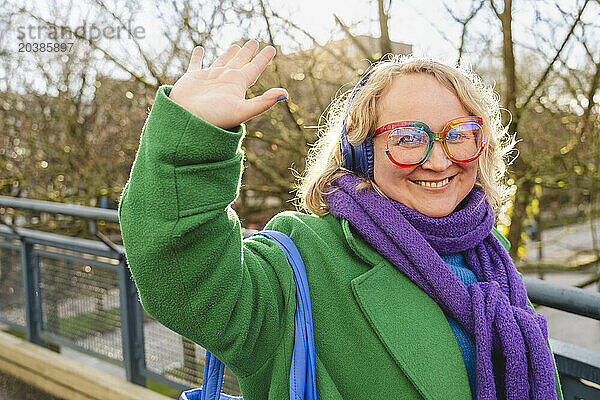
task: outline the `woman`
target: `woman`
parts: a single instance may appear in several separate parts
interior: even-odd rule
[[[322,399],[543,399],[562,398],[551,352],[548,347],[545,319],[531,310],[520,277],[501,243],[505,240],[493,229],[494,213],[503,195],[499,181],[504,170],[502,136],[498,105],[492,94],[470,73],[432,61],[400,58],[376,65],[346,99],[339,100],[330,127],[313,152],[300,191],[301,205],[310,213],[284,212],[273,218],[265,227],[290,235],[304,260],[309,282],[314,326],[318,396]],[[245,399],[283,399],[289,396],[289,373],[294,331],[295,287],[292,271],[280,246],[261,236],[242,241],[239,220],[230,206],[238,194],[243,157],[240,147],[244,121],[263,112],[288,95],[284,89],[275,88],[258,97],[245,101],[245,90],[254,83],[276,52],[268,46],[253,58],[259,43],[250,40],[242,48],[234,45],[206,69],[201,69],[202,47],[194,49],[187,72],[171,87],[161,87],[143,130],[140,147],[120,205],[120,218],[127,257],[145,309],[163,324],[209,349],[235,372]]]

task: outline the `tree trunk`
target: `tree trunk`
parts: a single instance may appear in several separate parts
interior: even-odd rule
[[[500,14],[495,7],[493,0],[489,0],[501,23],[503,38],[503,66],[505,82],[505,106],[511,114],[512,118],[509,128],[509,132],[511,135],[515,134],[520,116],[519,111],[516,106],[517,88],[517,84],[515,62],[512,33],[512,0],[504,0],[504,10]],[[521,241],[521,234],[523,226],[523,221],[526,215],[526,207],[528,203],[532,186],[532,182],[527,177],[526,164],[522,158],[517,158],[513,165],[513,174],[516,178],[517,186],[517,190],[513,206],[513,210],[508,238],[511,244],[510,254],[513,259],[516,259]]]
[[[525,180],[522,184],[518,185],[517,191],[515,195],[515,199],[513,207],[513,212],[511,218],[511,223],[508,236],[508,240],[510,241],[511,245],[509,252],[514,261],[518,256],[518,249],[521,243],[521,235],[523,228],[523,223],[526,216],[526,208],[530,201],[530,196],[532,185],[532,180]]]
[[[380,49],[382,56],[389,53],[393,53],[391,42],[389,35],[388,22],[389,16],[386,12],[384,8],[384,0],[378,0],[379,21],[381,34],[380,35]]]

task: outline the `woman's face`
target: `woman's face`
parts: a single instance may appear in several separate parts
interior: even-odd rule
[[[374,179],[379,188],[389,197],[429,217],[442,217],[450,214],[472,189],[476,180],[478,167],[477,160],[467,163],[454,163],[447,156],[441,144],[436,141],[427,160],[419,166],[407,168],[396,166],[390,161],[385,153],[387,134],[383,133],[373,139],[374,153]],[[440,83],[431,75],[424,73],[417,73],[394,78],[391,85],[383,94],[378,106],[378,127],[394,122],[403,121],[420,121],[425,123],[435,132],[440,132],[451,119],[470,115],[462,105],[457,96]],[[440,187],[426,187],[425,182],[439,182],[449,178],[448,182]]]

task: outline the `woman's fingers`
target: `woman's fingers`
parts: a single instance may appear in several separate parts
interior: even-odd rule
[[[192,52],[187,70],[194,73],[186,73],[175,83],[169,95],[172,100],[197,116],[214,125],[223,128],[229,128],[263,113],[277,103],[278,99],[287,98],[287,92],[282,87],[269,90],[260,96],[246,100],[244,95],[246,91],[258,78],[275,55],[275,48],[271,46],[265,47],[259,54],[255,56],[259,46],[258,41],[250,40],[241,47],[234,45],[217,58],[210,68],[202,70],[202,61],[205,50],[200,46],[195,47]]]
[[[254,55],[260,46],[256,40],[250,40],[244,44],[244,45],[226,65],[228,67],[233,69],[237,69],[241,68],[249,62]]]
[[[210,67],[212,68],[216,68],[225,66],[230,60],[233,56],[235,56],[240,49],[240,45],[234,44],[228,49],[213,62]]]
[[[268,46],[263,49],[253,60],[242,67],[241,70],[243,71],[247,78],[248,87],[254,84],[258,78],[275,55],[276,51],[274,47]]]
[[[193,49],[187,71],[188,70],[189,71],[202,68],[202,60],[204,52],[204,50],[201,46],[197,46]]]
[[[260,96],[245,100],[245,104],[244,111],[245,111],[244,120],[246,120],[261,114],[266,111],[274,105],[280,100],[283,100],[288,98],[288,94],[286,90],[282,88],[273,88],[270,89]]]

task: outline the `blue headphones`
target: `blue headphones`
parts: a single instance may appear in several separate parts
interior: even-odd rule
[[[372,139],[368,137],[362,142],[356,145],[352,145],[348,140],[346,125],[347,114],[343,121],[343,127],[340,142],[340,149],[341,161],[343,168],[351,171],[361,177],[366,177],[374,181],[374,155]],[[348,105],[361,86],[363,86],[367,79],[374,70],[371,70],[361,78],[352,91],[348,100]]]

